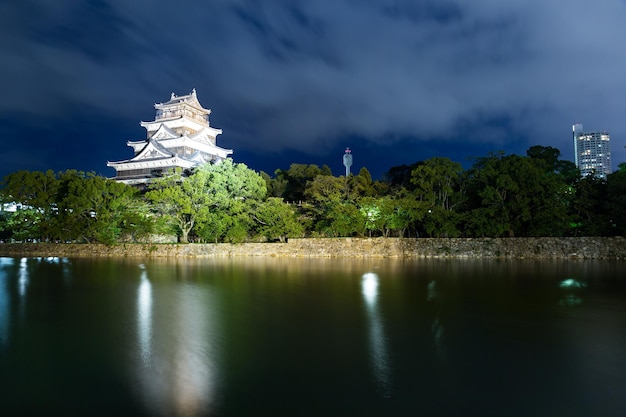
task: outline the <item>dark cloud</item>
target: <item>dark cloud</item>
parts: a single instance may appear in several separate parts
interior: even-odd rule
[[[0,159],[5,174],[21,164],[25,168],[90,166],[93,170],[106,172],[105,161],[127,158],[125,142],[145,135],[137,122],[153,117],[152,103],[166,100],[172,91],[183,95],[196,87],[201,103],[213,110],[211,123],[224,131],[219,143],[235,150],[235,159],[257,169],[274,170],[269,164],[329,160],[341,173],[340,156],[346,145],[354,149],[355,163],[376,164],[380,173],[398,162],[409,163],[438,154],[460,161],[475,151],[503,149],[518,154],[536,143],[560,148],[565,158],[572,159],[571,124],[581,122],[589,130],[607,130],[611,133],[614,165],[625,160],[626,122],[622,115],[626,64],[626,3],[618,0],[553,2],[520,0],[433,1],[383,0],[365,3],[347,0],[329,2],[220,0],[209,2],[185,0],[178,2],[135,0],[64,2],[29,0],[0,3],[2,99],[0,103],[0,131],[6,151]]]

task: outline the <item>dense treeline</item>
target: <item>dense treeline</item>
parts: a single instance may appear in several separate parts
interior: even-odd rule
[[[288,170],[276,170],[273,177],[263,172],[258,173],[230,160],[198,167],[190,176],[176,171],[150,184],[146,191],[89,173],[67,171],[58,173],[21,171],[8,175],[3,182],[0,197],[7,206],[17,204],[18,210],[1,212],[0,231],[2,240],[65,242],[70,241],[112,243],[122,241],[139,241],[151,235],[177,235],[182,242],[239,242],[247,240],[283,240],[288,237],[315,236],[485,237],[528,236],[603,236],[626,235],[626,164],[605,179],[590,176],[582,178],[572,162],[559,159],[559,149],[534,145],[525,156],[509,155],[499,151],[474,160],[472,167],[466,170],[459,164],[446,158],[434,158],[409,165],[392,167],[381,181],[374,181],[365,167],[355,175],[335,177],[327,166],[292,164]]]

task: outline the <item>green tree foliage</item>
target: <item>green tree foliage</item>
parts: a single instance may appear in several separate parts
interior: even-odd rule
[[[544,161],[546,172],[558,174],[562,180],[567,184],[572,185],[580,179],[581,175],[580,171],[573,162],[559,159],[560,155],[560,151],[556,148],[537,145],[527,149],[527,156],[535,161]]]
[[[535,145],[529,148],[526,153],[529,158],[544,161],[546,165],[546,170],[553,172],[557,170],[557,166],[559,162],[560,151],[558,149],[548,146]]]
[[[281,242],[285,242],[288,237],[302,237],[304,230],[302,223],[298,220],[296,211],[293,205],[285,203],[282,198],[270,197],[259,205],[256,209],[253,215],[258,224],[257,228],[260,234],[271,240],[277,239]]]
[[[610,228],[606,234],[615,235],[626,236],[626,163],[621,163],[618,171],[611,174],[607,177],[607,183],[606,194],[607,198],[606,205],[606,211],[609,222],[607,223]]]
[[[419,200],[431,203],[433,207],[438,206],[444,210],[452,210],[455,203],[455,193],[459,193],[459,179],[463,171],[462,166],[458,163],[454,162],[447,158],[442,158],[436,157],[428,160],[414,169],[411,173],[411,182],[414,187],[414,193]]]
[[[347,202],[342,202],[332,206],[332,209],[328,211],[324,223],[322,223],[325,227],[322,231],[331,236],[336,237],[348,237],[356,235],[364,235],[366,228],[366,220],[361,211],[354,204]]]
[[[422,228],[429,236],[444,237],[452,237],[460,235],[457,226],[460,218],[454,209],[461,198],[461,191],[460,180],[463,170],[461,165],[446,158],[432,158],[417,166],[411,173],[411,182],[414,186],[413,193],[418,201],[422,202],[422,207],[424,208]]]
[[[544,159],[523,157],[501,153],[497,153],[478,160],[468,174],[467,187],[470,208],[466,213],[466,226],[475,236],[525,236],[562,235],[569,225],[567,194],[568,186],[558,174],[553,173]]]
[[[192,231],[203,240],[217,241],[223,239],[233,242],[244,240],[253,224],[250,214],[256,203],[264,198],[266,193],[266,182],[260,175],[250,169],[244,164],[236,164],[229,158],[217,164],[205,164],[198,167],[191,176],[184,177],[180,171],[175,171],[153,183],[145,197],[153,203],[158,214],[165,219],[180,235],[181,242],[188,242]]]
[[[217,227],[225,229],[223,239],[233,243],[245,240],[255,224],[252,219],[252,214],[258,205],[265,197],[267,192],[266,183],[260,175],[241,163],[234,163],[231,159],[227,159],[218,164],[206,164],[198,168],[198,173],[202,172],[206,176],[205,191],[209,199],[207,209],[221,220]],[[206,217],[201,220],[201,230],[205,232],[215,225]]]
[[[2,201],[19,203],[22,209],[6,217],[5,229],[11,231],[13,238],[18,240],[33,239],[48,241],[59,241],[76,240],[90,242],[113,243],[124,234],[135,236],[149,232],[151,223],[147,217],[147,212],[133,187],[89,173],[69,170],[56,174],[49,170],[45,173],[21,171],[6,177],[2,189]]]
[[[373,231],[377,231],[384,237],[388,237],[394,225],[394,217],[397,205],[396,207],[395,200],[387,196],[377,198],[373,197],[366,197],[360,200],[360,210],[365,220],[365,227],[369,232],[371,237]]]
[[[330,225],[334,220],[334,211],[343,209],[339,205],[345,204],[345,199],[347,195],[347,189],[348,185],[345,177],[337,177],[325,175],[319,175],[314,179],[308,182],[304,194],[305,199],[309,203],[301,208],[305,215],[311,218],[316,228],[317,232],[333,236],[350,236],[352,231],[345,232],[343,227],[339,227],[339,231]]]
[[[605,210],[607,203],[607,180],[592,176],[585,176],[578,181],[575,185],[574,203],[572,205],[573,212],[571,225],[573,226],[575,235],[582,236],[599,236],[606,235],[609,223],[608,214]]]
[[[308,183],[304,193],[304,197],[308,201],[324,208],[324,209],[340,203],[345,200],[347,193],[347,183],[345,177],[324,176],[320,175]]]
[[[3,234],[3,239],[12,239],[18,241],[27,241],[31,239],[40,239],[40,230],[42,229],[43,217],[39,210],[32,208],[25,207],[14,212],[10,212],[3,213],[2,219],[3,223],[1,227]]]
[[[206,177],[201,173],[196,173],[188,177],[183,177],[182,170],[178,169],[168,173],[163,177],[150,184],[149,190],[145,195],[146,199],[151,202],[156,213],[179,235],[182,242],[188,242],[189,234],[199,218],[207,215],[208,196],[205,191]]]
[[[11,238],[11,230],[9,224],[12,213],[7,212],[3,210],[0,210],[0,243],[3,243]]]
[[[424,203],[415,199],[413,194],[402,188],[399,188],[388,196],[394,200],[394,211],[390,223],[390,227],[397,232],[399,237],[404,237],[407,232],[411,229],[415,229],[417,237],[417,230],[416,225],[422,221],[428,209],[426,208]]]
[[[288,181],[287,177],[286,172],[278,169],[274,172],[274,179],[265,173],[261,173],[266,182],[267,192],[268,197],[284,197]]]
[[[235,163],[230,159],[226,159],[218,164],[205,164],[196,169],[196,173],[201,173],[206,176],[206,190],[209,194],[211,206],[217,208],[227,208],[238,201],[253,200],[259,200],[264,199],[267,191],[266,184],[261,175],[250,169],[244,163]]]
[[[150,231],[150,223],[147,219],[147,211],[141,201],[137,197],[138,191],[133,187],[99,176],[94,173],[86,173],[75,171],[65,171],[59,175],[59,191],[62,197],[58,205],[58,219],[63,219],[59,234],[62,239],[80,240],[90,242],[114,243],[124,234],[136,236],[145,234]]]
[[[281,197],[288,202],[299,202],[305,200],[305,190],[308,182],[313,181],[318,175],[333,176],[330,170],[326,165],[322,168],[314,164],[297,164],[293,163],[288,170],[277,170],[275,173],[275,180],[278,184],[272,196]],[[284,190],[280,196],[277,191],[282,188]]]
[[[379,195],[376,184],[372,179],[371,175],[367,168],[363,167],[356,176],[351,176],[346,179],[348,184],[347,190],[348,194],[347,199],[351,201],[355,202],[362,198],[369,197],[374,197]]]
[[[2,183],[0,198],[3,203],[16,203],[21,209],[15,212],[0,212],[0,239],[59,241],[115,242],[124,239],[138,240],[147,233],[177,233],[182,241],[241,242],[257,233],[267,239],[283,241],[290,236],[316,235],[337,236],[403,236],[430,237],[571,236],[625,235],[626,229],[626,164],[605,179],[590,177],[580,178],[580,172],[571,161],[561,161],[559,149],[533,145],[523,157],[496,152],[477,159],[469,171],[447,158],[437,158],[392,168],[387,174],[385,182],[374,181],[365,167],[356,175],[334,177],[327,166],[292,164],[288,171],[276,170],[274,179],[264,173],[259,174],[229,159],[217,164],[207,164],[197,167],[192,173],[175,171],[155,181],[143,196],[135,188],[88,173],[69,171],[57,173],[20,171],[7,176]]]
[[[409,165],[403,165],[395,166],[391,168],[385,173],[384,177],[384,181],[393,189],[398,188],[402,188],[410,191],[414,188],[414,184],[411,181],[411,176],[413,171],[424,162],[420,161]]]
[[[54,235],[54,222],[58,208],[58,190],[59,184],[53,171],[49,170],[45,172],[18,171],[5,177],[2,186],[2,201],[8,203],[17,203],[23,209],[11,216],[10,223],[7,227],[11,227],[15,234],[14,238],[21,240],[29,238],[34,239],[50,240]]]

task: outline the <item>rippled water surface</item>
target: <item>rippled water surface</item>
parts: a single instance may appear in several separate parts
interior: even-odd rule
[[[89,416],[624,416],[626,408],[626,264],[617,262],[420,260],[241,259],[205,260],[102,260],[43,258],[0,258],[0,415]]]

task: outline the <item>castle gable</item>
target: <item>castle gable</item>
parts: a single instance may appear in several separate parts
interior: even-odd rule
[[[150,160],[164,158],[169,158],[174,155],[166,148],[159,144],[156,140],[150,139],[145,147],[134,157],[130,161],[134,162],[142,160]]]
[[[179,137],[179,136],[173,129],[169,128],[164,124],[161,124],[157,131],[151,136],[151,139],[161,140],[164,139],[170,139]]]

